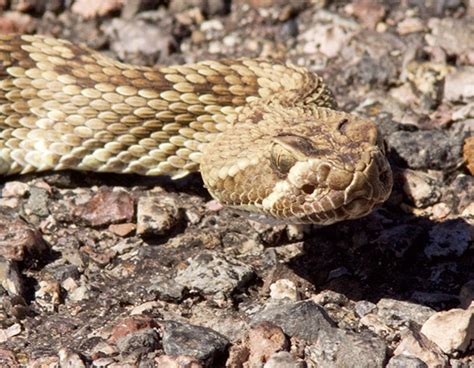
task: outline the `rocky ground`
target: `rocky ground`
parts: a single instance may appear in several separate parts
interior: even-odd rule
[[[148,65],[190,62],[211,58],[248,56],[285,59],[322,74],[338,97],[341,108],[374,119],[386,137],[396,183],[390,201],[367,218],[322,228],[271,227],[247,220],[211,201],[198,175],[175,182],[162,178],[74,173],[48,174],[2,179],[0,205],[0,367],[263,367],[267,368],[312,367],[474,367],[474,226],[474,2],[457,0],[352,1],[296,0],[101,0],[0,0],[0,31],[49,34],[85,44],[124,61]]]

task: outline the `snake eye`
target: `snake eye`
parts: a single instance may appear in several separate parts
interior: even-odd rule
[[[286,148],[278,144],[273,144],[271,151],[271,160],[272,164],[276,167],[281,174],[287,174],[296,162],[297,160]]]

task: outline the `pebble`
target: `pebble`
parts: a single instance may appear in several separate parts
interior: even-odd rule
[[[474,305],[466,309],[453,309],[439,312],[431,316],[422,326],[421,331],[424,335],[438,346],[447,354],[452,354],[455,352],[465,353],[471,346],[472,341],[474,341]]]
[[[202,362],[207,366],[212,367],[214,362],[220,361],[226,352],[229,342],[225,337],[211,329],[205,327],[188,324],[175,321],[166,321],[161,323],[162,327],[162,341],[163,349],[167,355],[179,356],[181,355],[190,356]]]
[[[403,188],[406,195],[412,200],[416,207],[420,208],[432,205],[438,202],[441,197],[441,192],[439,189],[440,185],[436,179],[423,172],[411,170],[408,169],[403,171],[403,177],[404,181]]]
[[[289,341],[283,332],[281,328],[269,322],[261,322],[251,328],[246,337],[244,344],[247,348],[249,352],[249,356],[247,364],[252,367],[257,366],[269,360],[272,355],[273,354],[280,351],[288,351],[290,347]]]
[[[22,296],[25,290],[23,278],[19,270],[17,263],[13,261],[5,259],[2,257],[0,257],[0,285],[7,291],[9,295],[18,295]]]
[[[300,359],[296,359],[291,353],[284,351],[280,351],[282,352],[277,352],[271,355],[270,357],[263,366],[263,368],[305,368],[308,366]]]
[[[188,260],[188,267],[179,271],[174,279],[177,283],[185,286],[191,289],[195,289],[204,294],[211,295],[229,295],[237,289],[241,288],[246,284],[255,276],[252,268],[246,264],[230,257],[225,257],[209,252],[204,252]]]
[[[181,300],[185,291],[185,286],[182,285],[176,278],[174,279],[165,275],[156,275],[151,277],[150,282],[150,286],[147,287],[147,293],[157,299],[164,301],[173,302],[177,302]]]
[[[470,225],[461,219],[452,219],[444,222],[433,225],[433,226],[429,232],[429,239],[424,251],[429,258],[437,257],[456,256],[461,256],[467,250],[472,239]]]
[[[155,359],[158,368],[203,368],[204,366],[196,359],[191,357],[185,356],[179,356],[161,355]]]
[[[403,333],[401,341],[394,352],[394,356],[403,355],[413,356],[421,360],[429,367],[448,367],[448,359],[443,352],[434,342],[430,341],[427,337],[420,333],[412,330],[406,329]]]
[[[128,334],[117,339],[116,343],[119,350],[121,354],[125,355],[134,354],[134,355],[141,354],[146,354],[154,351],[159,348],[160,337],[158,333],[153,329],[149,328],[145,328],[134,332],[128,333]]]
[[[293,301],[299,300],[299,294],[296,285],[291,281],[287,279],[281,279],[276,281],[270,285],[270,297],[273,299],[284,299],[286,298]]]
[[[427,364],[420,359],[416,357],[407,355],[399,355],[392,357],[389,361],[386,367],[387,368],[429,368]]]
[[[467,66],[459,69],[447,75],[445,80],[444,87],[444,98],[448,101],[455,102],[468,101],[474,99],[474,66]]]
[[[409,323],[413,322],[421,326],[426,320],[432,316],[435,312],[432,308],[415,303],[400,300],[385,298],[381,298],[377,304],[377,315],[383,319],[387,325],[395,327],[401,323]]]
[[[25,196],[29,191],[31,187],[27,184],[22,182],[14,181],[9,181],[11,182],[6,182],[3,186],[2,192],[1,193],[2,197],[16,197],[20,198]]]
[[[0,256],[1,256],[8,260],[17,261],[25,261],[29,259],[41,259],[45,257],[49,254],[49,248],[43,239],[41,234],[37,229],[18,218],[8,213],[10,211],[5,211],[0,208]]]
[[[92,198],[83,204],[77,206],[74,211],[75,216],[84,221],[89,225],[99,227],[121,222],[130,222],[134,215],[134,201],[130,194],[121,190],[100,189]]]
[[[265,308],[253,316],[251,320],[253,325],[264,321],[268,321],[282,328],[285,334],[291,337],[294,337],[311,342],[317,341],[319,334],[324,331],[332,332],[335,328],[334,323],[327,314],[322,307],[312,301],[307,300],[299,302],[281,302],[267,304]]]
[[[171,195],[158,193],[151,196],[141,197],[138,199],[137,208],[137,234],[143,237],[150,236],[160,236],[168,233],[171,229],[177,225],[182,218],[183,214],[176,199]]]

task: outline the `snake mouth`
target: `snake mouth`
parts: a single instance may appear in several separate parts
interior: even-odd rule
[[[365,155],[366,159],[364,163],[359,166],[361,170],[345,170],[326,163],[321,163],[317,165],[316,173],[320,174],[321,168],[324,168],[324,175],[319,175],[319,179],[324,178],[323,182],[318,180],[317,185],[311,183],[300,186],[301,191],[305,194],[305,200],[298,212],[296,203],[290,222],[297,223],[314,223],[326,225],[345,220],[360,218],[370,213],[372,209],[385,201],[391,193],[393,179],[390,167],[386,158],[379,149],[375,149]]]

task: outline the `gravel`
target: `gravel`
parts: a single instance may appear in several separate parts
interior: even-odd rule
[[[384,205],[365,218],[321,228],[261,225],[217,204],[210,198],[198,174],[175,181],[164,178],[69,172],[18,176],[2,179],[0,189],[0,366],[51,367],[266,367],[474,367],[473,333],[474,189],[472,140],[474,135],[474,3],[470,1],[366,1],[202,0],[0,1],[0,32],[41,33],[80,42],[121,61],[153,66],[220,58],[257,57],[287,60],[320,73],[335,92],[341,108],[374,120],[384,135],[395,180],[392,196]]]

